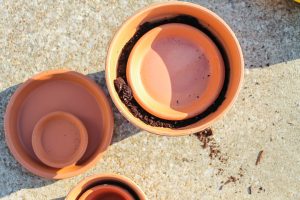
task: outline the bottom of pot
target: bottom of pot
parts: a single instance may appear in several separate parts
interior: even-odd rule
[[[105,184],[106,185],[99,185],[87,190],[80,196],[79,200],[134,200],[132,196],[130,195],[128,191],[120,187],[116,186],[109,185]]]

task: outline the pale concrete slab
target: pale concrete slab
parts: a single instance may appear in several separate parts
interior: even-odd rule
[[[300,155],[300,125],[300,10],[287,0],[222,1],[214,0],[193,1],[213,10],[226,20],[235,32],[241,43],[245,56],[246,65],[245,82],[239,98],[230,112],[213,126],[214,136],[223,157],[228,158],[224,163],[215,159],[211,160],[208,155],[208,149],[202,149],[201,144],[195,136],[189,136],[173,138],[161,137],[144,132],[132,126],[114,108],[115,120],[115,130],[114,143],[96,167],[81,175],[67,180],[53,181],[44,180],[29,173],[16,162],[9,152],[4,141],[3,116],[7,102],[19,83],[23,82],[34,74],[44,70],[66,67],[89,75],[105,88],[105,84],[103,71],[108,44],[120,24],[137,10],[157,1],[89,1],[75,2],[66,0],[57,2],[47,1],[0,1],[0,158],[0,199],[62,199],[78,181],[89,175],[107,172],[113,172],[127,176],[140,185],[150,199],[275,199],[300,199]],[[264,150],[264,155],[259,165],[255,166],[256,157],[260,150]],[[230,175],[240,179],[234,183],[229,183],[220,188]],[[254,68],[268,66],[268,68]],[[251,193],[247,190],[251,186]]]

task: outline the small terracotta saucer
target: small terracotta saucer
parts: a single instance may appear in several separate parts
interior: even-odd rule
[[[117,186],[109,185],[99,185],[87,190],[80,196],[79,200],[134,200],[132,196],[129,193],[129,192],[122,188]]]
[[[205,34],[199,30],[191,26],[177,23],[171,23],[154,28],[141,37],[136,44],[130,54],[126,74],[128,82],[133,91],[134,96],[138,103],[148,112],[158,117],[169,120],[181,120],[193,117],[202,112],[212,104],[218,96],[222,88],[224,80],[224,66],[222,56],[213,41]]]
[[[87,147],[88,141],[88,137],[86,129],[84,125],[78,118],[71,114],[65,112],[57,111],[58,112],[53,112],[41,118],[37,123],[34,129],[32,137],[32,141],[33,149],[37,157],[45,164],[51,167],[58,168],[62,168],[70,165],[74,165],[83,155]]]

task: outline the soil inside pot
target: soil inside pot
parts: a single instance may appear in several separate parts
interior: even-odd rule
[[[118,62],[117,77],[114,81],[115,88],[119,96],[122,101],[127,107],[133,115],[143,121],[143,122],[152,126],[170,128],[178,128],[187,126],[196,122],[204,118],[210,114],[210,113],[215,112],[222,103],[226,97],[226,92],[228,87],[230,70],[228,58],[225,50],[218,38],[211,33],[208,28],[203,25],[195,18],[191,16],[185,15],[179,15],[177,16],[163,19],[151,22],[146,22],[141,25],[140,26],[134,35],[126,44],[123,48],[120,55]],[[127,64],[130,53],[137,41],[146,33],[150,30],[154,28],[169,23],[180,23],[189,25],[194,27],[198,29],[204,33],[211,38],[218,48],[222,56],[224,63],[225,71],[224,82],[223,86],[219,95],[213,104],[209,106],[206,110],[194,117],[188,119],[182,120],[167,120],[159,118],[149,113],[142,108],[133,97],[132,91],[127,82],[126,73]]]

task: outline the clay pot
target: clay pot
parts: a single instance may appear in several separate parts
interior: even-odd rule
[[[113,174],[102,174],[100,175],[96,175],[88,177],[83,180],[70,191],[66,198],[66,200],[86,199],[86,197],[95,197],[92,194],[94,190],[102,188],[99,193],[108,195],[113,193],[117,198],[112,198],[115,200],[132,200],[130,199],[139,200],[146,200],[146,196],[138,186],[134,182],[127,178],[119,175]],[[96,192],[95,195],[99,195]],[[96,198],[99,199],[101,198]]]
[[[83,123],[75,116],[64,112],[59,111],[48,114],[40,119],[35,126],[33,131],[32,140],[32,144],[34,152],[39,159],[45,164],[51,167],[57,168],[61,168],[76,164],[77,161],[82,157],[86,150],[88,142],[88,135],[85,127]]]
[[[243,78],[244,61],[240,46],[234,34],[227,24],[218,16],[210,10],[195,4],[184,2],[167,2],[169,3],[156,4],[140,11],[126,21],[120,28],[112,40],[108,53],[106,64],[106,80],[109,92],[115,105],[124,116],[135,125],[150,132],[162,135],[176,136],[194,133],[202,130],[210,126],[213,122],[221,117],[232,105],[235,100],[240,89]],[[142,24],[176,16],[187,15],[194,17],[214,38],[213,42],[205,34],[194,30],[178,30],[164,31],[166,25],[161,25],[151,30],[142,36],[134,46],[129,57],[126,70],[126,75],[127,81],[132,90],[134,97],[141,107],[151,114],[164,120],[175,120],[188,119],[202,112],[216,98],[216,94],[223,92],[224,98],[219,98],[223,101],[219,103],[218,107],[197,121],[185,126],[178,128],[167,128],[151,126],[134,116],[120,98],[114,86],[114,82],[118,76],[118,62],[123,48],[136,32]],[[182,40],[176,43],[192,43],[188,48],[182,47],[187,45],[183,44],[173,52],[169,53],[173,57],[168,59],[168,55],[165,51],[179,44],[169,42],[165,48],[162,37],[178,37]],[[184,64],[180,66],[188,66],[188,59],[201,65],[202,69],[194,69],[192,64],[192,71],[190,74],[187,69],[182,72],[183,76],[175,69],[171,69],[168,65]],[[202,61],[196,59],[199,52],[204,54],[204,58]],[[153,69],[146,70],[146,67],[151,65]],[[186,83],[189,87],[179,88]],[[213,43],[217,44],[218,41],[218,50]],[[196,51],[191,55],[192,48]],[[195,99],[195,96],[199,96],[199,100]],[[193,89],[192,85],[199,86]],[[204,46],[200,44],[201,42],[205,42]],[[219,91],[222,84],[222,92]],[[222,60],[220,57],[220,51],[222,55]],[[191,101],[189,95],[193,97]],[[188,77],[186,80],[184,76]]]
[[[41,73],[28,80],[20,86],[11,98],[6,110],[4,122],[5,122],[5,134],[8,147],[13,155],[26,169],[35,174],[46,178],[59,179],[65,178],[77,175],[85,171],[94,165],[101,157],[111,142],[113,130],[113,117],[111,108],[107,99],[104,93],[97,84],[85,76],[76,72],[65,70],[54,70]],[[83,147],[79,152],[74,151],[74,159],[68,163],[59,163],[63,165],[75,162],[75,160],[79,159],[75,164],[61,168],[53,168],[58,166],[49,163],[45,164],[40,154],[36,155],[32,143],[39,142],[38,136],[41,135],[39,129],[39,124],[43,122],[43,118],[49,114],[58,111],[65,112],[76,117],[78,121],[71,117],[63,117],[65,121],[72,121],[74,126],[80,133],[80,139],[75,146],[85,146],[85,143],[83,127],[85,127],[88,138],[87,148],[82,156]],[[34,135],[38,138],[33,138],[34,128],[36,132]],[[72,144],[68,143],[67,146],[72,148]],[[44,133],[44,138],[50,135]],[[49,124],[46,117],[45,124]],[[41,145],[46,149],[50,147]],[[58,152],[52,152],[54,156]],[[52,142],[46,144],[54,145]],[[75,138],[69,136],[71,140]],[[50,140],[55,139],[50,136]],[[59,135],[60,139],[64,136]]]
[[[89,189],[80,196],[79,200],[122,200],[134,200],[132,196],[129,193],[129,192],[122,188],[117,186],[107,185],[102,185],[94,187],[90,189]]]

